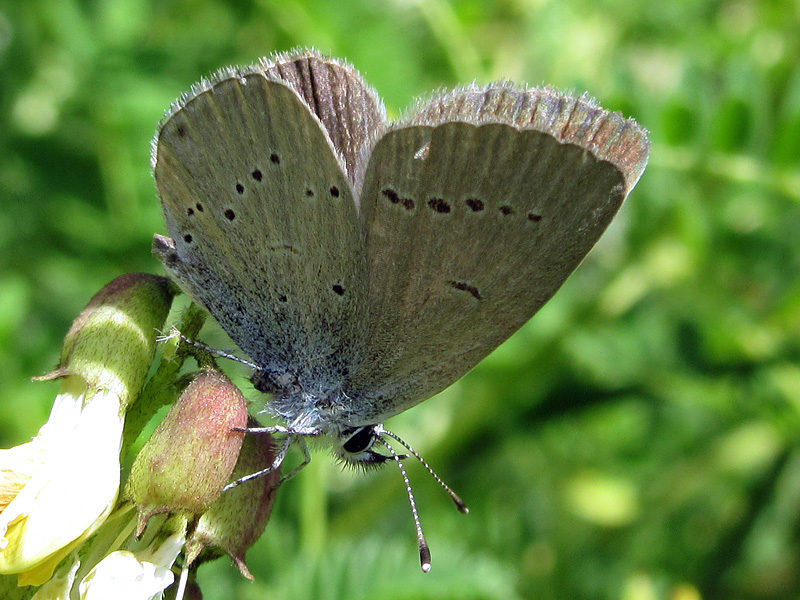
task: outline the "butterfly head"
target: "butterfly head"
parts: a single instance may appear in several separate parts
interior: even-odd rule
[[[377,452],[374,448],[376,441],[380,440],[380,436],[383,431],[382,425],[367,425],[343,430],[336,438],[333,448],[334,455],[346,465],[357,468],[367,469],[379,466],[394,459],[390,456]]]

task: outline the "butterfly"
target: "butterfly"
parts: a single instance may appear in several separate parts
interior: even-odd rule
[[[168,110],[153,141],[152,166],[170,237],[155,235],[153,251],[184,291],[209,311],[254,365],[253,385],[272,396],[268,407],[281,422],[288,441],[305,435],[326,438],[337,456],[348,464],[369,465],[400,459],[386,442],[382,422],[434,395],[459,379],[533,316],[558,289],[596,243],[643,172],[649,153],[648,133],[634,121],[603,109],[589,98],[504,82],[465,86],[419,100],[403,117],[391,122],[378,95],[351,65],[310,50],[297,50],[245,68],[227,68],[198,83]]]

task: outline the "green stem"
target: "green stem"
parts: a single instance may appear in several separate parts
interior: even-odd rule
[[[206,318],[206,313],[192,303],[184,313],[175,335],[171,336],[164,344],[160,365],[143,389],[137,400],[127,413],[122,444],[122,458],[139,436],[146,425],[161,407],[174,402],[179,389],[178,374],[186,358],[192,354],[192,349],[183,342],[177,332],[190,339],[196,338]]]

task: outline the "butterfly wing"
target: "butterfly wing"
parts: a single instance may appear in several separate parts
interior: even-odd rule
[[[649,146],[645,131],[633,122],[603,110],[586,99],[566,96],[550,90],[522,90],[505,83],[487,87],[462,89],[433,99],[420,107],[412,117],[392,128],[375,144],[364,177],[361,205],[366,237],[369,285],[369,331],[367,352],[361,366],[348,385],[348,393],[366,407],[364,421],[378,422],[433,395],[457,380],[521,326],[555,293],[600,237],[645,167]]]
[[[304,51],[244,70],[229,69],[198,85],[172,109],[160,126],[154,145],[154,174],[171,238],[156,236],[154,251],[184,290],[209,310],[236,343],[273,379],[274,388],[281,389],[290,381],[311,392],[335,388],[357,362],[363,348],[366,293],[364,247],[354,196],[346,170],[366,139],[373,120],[382,120],[382,109],[353,69]],[[348,110],[364,112],[369,116],[326,126],[328,107],[349,103]],[[317,98],[310,106],[306,98]]]
[[[322,55],[312,50],[300,50],[289,54],[280,54],[273,60],[263,61],[262,65],[265,75],[279,79],[295,89],[308,107],[321,121],[334,147],[339,154],[349,176],[353,180],[365,145],[386,122],[385,109],[376,92],[350,64]]]

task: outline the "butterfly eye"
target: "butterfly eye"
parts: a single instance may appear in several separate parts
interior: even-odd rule
[[[356,454],[360,453],[370,448],[374,442],[374,432],[372,426],[366,426],[356,431],[343,445],[344,450],[349,453]]]

